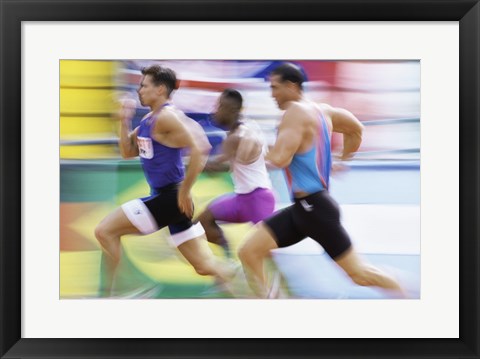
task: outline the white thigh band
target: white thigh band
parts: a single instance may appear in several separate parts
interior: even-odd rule
[[[159,229],[157,224],[154,218],[144,203],[140,199],[137,199],[124,203],[121,207],[127,217],[130,221],[141,233],[145,234],[149,234],[154,232]]]
[[[190,240],[198,237],[204,234],[205,232],[203,226],[202,226],[199,221],[198,223],[192,226],[186,230],[178,233],[173,234],[170,238],[174,245],[177,247],[186,242]]]

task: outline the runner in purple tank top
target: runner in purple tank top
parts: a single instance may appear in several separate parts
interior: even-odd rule
[[[231,170],[234,187],[234,193],[226,194],[215,199],[209,204],[207,208],[198,218],[205,230],[209,242],[221,245],[229,256],[229,247],[222,230],[216,222],[243,223],[250,222],[255,224],[265,219],[273,213],[275,206],[275,200],[270,179],[265,164],[264,156],[266,151],[266,145],[259,127],[241,119],[241,111],[243,99],[238,91],[231,89],[225,89],[218,100],[217,109],[214,115],[214,120],[220,127],[229,131],[227,138],[223,141],[222,152],[217,158],[208,162],[206,168],[210,170]],[[250,148],[246,149],[242,147],[242,141],[247,137]],[[226,168],[220,165],[229,162]]]
[[[177,88],[177,80],[173,70],[156,65],[142,69],[142,78],[138,93],[141,104],[150,107],[151,111],[141,122],[139,126],[130,132],[131,121],[135,112],[135,101],[124,101],[120,112],[121,128],[119,144],[122,157],[127,158],[139,156],[141,161],[145,176],[150,188],[150,196],[126,202],[102,220],[95,230],[95,235],[102,247],[104,254],[102,260],[107,277],[105,287],[101,289],[101,295],[106,296],[111,294],[115,273],[121,257],[121,236],[129,234],[150,234],[168,225],[171,235],[171,240],[181,253],[200,275],[212,275],[225,282],[233,273],[233,269],[220,263],[208,247],[201,224],[193,224],[191,220],[194,208],[190,192],[195,180],[204,167],[208,153],[211,147],[201,126],[169,103],[172,91]],[[182,162],[181,149],[188,149],[190,160],[186,172]]]

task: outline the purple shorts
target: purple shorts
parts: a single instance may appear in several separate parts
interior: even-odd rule
[[[258,188],[251,192],[246,194],[226,194],[214,200],[208,207],[216,220],[219,220],[232,223],[239,223],[252,222],[255,224],[271,216],[275,207],[275,200],[273,192],[269,189],[262,188]]]

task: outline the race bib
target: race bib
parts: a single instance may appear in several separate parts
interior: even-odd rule
[[[152,141],[151,138],[145,137],[141,137],[137,136],[137,142],[139,150],[139,153],[140,157],[147,159],[152,159],[154,154]]]

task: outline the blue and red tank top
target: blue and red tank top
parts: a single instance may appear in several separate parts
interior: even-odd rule
[[[311,194],[323,190],[328,190],[331,165],[331,130],[321,111],[319,109],[319,132],[315,139],[311,148],[307,152],[295,154],[289,166],[285,169],[285,173],[290,190],[293,196],[294,192],[305,192]]]
[[[137,133],[137,141],[140,159],[145,176],[148,183],[152,189],[157,189],[173,183],[180,183],[184,178],[184,167],[181,155],[181,148],[172,148],[164,145],[156,141],[151,135],[158,113],[149,115],[140,122]],[[166,104],[161,107],[170,105]]]

